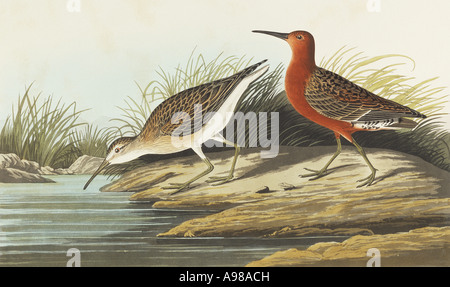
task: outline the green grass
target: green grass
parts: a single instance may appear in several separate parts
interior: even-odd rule
[[[12,107],[12,114],[7,119],[0,133],[0,153],[16,153],[20,158],[38,162],[42,166],[50,166],[55,168],[66,167],[76,159],[70,138],[77,127],[81,125],[78,121],[80,115],[83,111],[77,111],[75,102],[68,105],[62,104],[60,99],[55,103],[51,96],[42,99],[40,94],[34,97],[30,96],[30,91],[32,84],[26,90],[24,95],[18,98],[18,102],[16,108]]]
[[[98,157],[106,157],[106,151],[110,142],[115,139],[116,135],[113,129],[109,128],[100,128],[91,124],[85,124],[83,129],[78,129],[72,133],[69,141],[73,146],[73,150],[77,156],[86,155]]]
[[[34,161],[43,166],[50,166],[54,168],[68,168],[80,155],[87,155],[101,157],[105,157],[109,142],[115,138],[111,129],[103,128],[101,129],[80,121],[79,117],[86,110],[77,110],[75,101],[67,106],[59,100],[55,102],[52,96],[44,98],[39,94],[33,97],[30,93],[32,85],[26,88],[24,95],[18,97],[17,105],[12,107],[12,113],[6,120],[0,132],[0,153],[15,153],[22,159]]]

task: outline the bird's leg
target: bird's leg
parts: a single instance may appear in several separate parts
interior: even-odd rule
[[[375,178],[376,170],[370,162],[365,153],[365,152],[361,146],[352,138],[352,143],[354,144],[358,151],[364,159],[371,171],[371,175],[363,179],[357,181],[360,182],[364,182],[356,187],[369,186],[373,183],[373,182]]]
[[[224,143],[229,145],[233,145],[235,149],[235,153],[229,174],[226,176],[213,176],[209,178],[206,182],[210,183],[215,182],[217,183],[211,184],[215,186],[218,185],[225,183],[233,179],[235,167],[240,150],[239,146],[236,144],[229,141],[225,139],[221,136]]]
[[[172,192],[171,195],[176,194],[189,188],[190,184],[195,181],[204,176],[210,173],[214,168],[214,167],[211,163],[207,158],[203,159],[203,160],[207,166],[207,169],[201,173],[189,180],[183,183],[170,183],[170,186],[162,187],[162,189],[176,189],[176,191]]]
[[[318,170],[314,170],[307,168],[304,169],[311,172],[311,173],[303,175],[300,176],[302,177],[313,177],[309,180],[314,180],[319,178],[323,176],[327,173],[327,169],[329,166],[340,153],[342,149],[341,143],[339,135],[336,135],[337,146],[337,150],[336,151],[331,158],[322,169]]]
[[[208,174],[212,171],[213,171],[214,167],[210,161],[208,159],[203,153],[201,149],[201,146],[192,147],[192,149],[200,156],[207,166],[207,169],[205,170],[201,173],[189,180],[183,183],[170,183],[170,186],[162,187],[164,189],[177,189],[170,195],[176,194],[189,188],[189,187],[191,183]]]

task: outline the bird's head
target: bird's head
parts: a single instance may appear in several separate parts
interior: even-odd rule
[[[112,142],[107,150],[105,161],[106,160],[111,164],[118,164],[127,162],[137,158],[134,154],[134,147],[133,143],[137,137],[120,137]]]
[[[102,163],[85,185],[83,189],[86,189],[92,180],[104,169],[108,166],[112,164],[118,164],[127,162],[132,160],[140,156],[140,154],[137,154],[133,144],[135,141],[136,137],[121,137],[112,142],[108,148],[106,157]]]
[[[301,58],[304,60],[308,60],[314,63],[314,58],[315,46],[314,37],[309,32],[300,30],[287,33],[273,32],[269,31],[255,30],[252,32],[265,34],[273,36],[286,41],[290,46],[292,50],[294,58]]]

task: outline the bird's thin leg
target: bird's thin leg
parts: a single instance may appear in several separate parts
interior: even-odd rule
[[[201,149],[201,147],[193,147],[192,149],[199,155],[207,166],[207,169],[205,170],[201,173],[189,180],[183,183],[170,183],[170,186],[162,187],[164,189],[176,189],[175,191],[171,193],[171,195],[176,194],[189,188],[189,187],[191,183],[208,174],[212,171],[213,171],[214,167],[210,161],[208,159],[203,153]]]
[[[210,183],[215,182],[215,183],[211,185],[219,185],[227,182],[233,179],[235,167],[240,150],[239,146],[236,144],[227,140],[220,135],[220,134],[216,137],[212,139],[220,140],[226,144],[229,145],[233,145],[235,149],[235,153],[229,174],[226,176],[213,176],[209,178],[206,182]]]
[[[371,175],[363,179],[357,181],[360,182],[364,182],[356,187],[369,186],[373,183],[373,182],[375,178],[376,170],[371,163],[367,157],[365,152],[361,146],[352,138],[352,143],[354,144],[358,151],[364,159],[371,171]]]
[[[307,168],[304,169],[311,172],[311,173],[303,175],[300,176],[302,177],[313,177],[309,180],[314,180],[319,178],[323,176],[327,173],[327,169],[329,166],[334,160],[341,152],[342,148],[340,138],[337,134],[336,137],[337,145],[337,149],[336,151],[331,158],[325,165],[322,169],[318,170],[314,170]]]

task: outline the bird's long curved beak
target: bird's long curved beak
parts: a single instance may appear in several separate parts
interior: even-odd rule
[[[286,40],[288,39],[289,33],[285,33],[275,32],[259,30],[253,30],[252,32],[256,33],[260,33],[270,35],[281,39]]]
[[[94,173],[84,186],[83,190],[87,190],[86,189],[94,178],[105,168],[110,165],[110,162],[105,159],[99,167]]]

